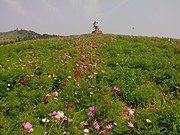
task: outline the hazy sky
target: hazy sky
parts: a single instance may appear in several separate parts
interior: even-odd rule
[[[100,29],[105,33],[132,35],[152,36],[169,37],[180,38],[180,0],[0,0],[0,31],[7,31],[14,30],[17,26],[24,29],[31,30],[43,34],[43,33],[63,35],[72,35],[88,33],[92,33],[92,24],[94,20],[98,20]]]

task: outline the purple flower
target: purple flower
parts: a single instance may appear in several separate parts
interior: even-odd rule
[[[89,107],[89,110],[92,112],[96,111],[97,109],[98,108],[94,106],[90,106],[92,107]]]
[[[100,129],[100,127],[96,119],[95,121],[94,119],[94,123],[93,124],[95,129],[98,130]]]
[[[116,91],[120,91],[120,88],[119,88],[115,86],[114,86],[113,90]]]

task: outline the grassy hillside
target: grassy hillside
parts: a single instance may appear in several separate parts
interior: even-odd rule
[[[131,135],[158,134],[176,135],[180,130],[180,104],[179,100],[180,74],[180,40],[174,39],[150,37],[139,37],[116,35],[84,35],[56,38],[45,40],[34,40],[10,44],[7,46],[0,46],[0,101],[1,105],[0,110],[0,130],[3,135],[16,134],[32,134],[36,135],[47,134],[59,134],[78,135],[85,134],[94,135],[98,134],[117,135]]]
[[[42,35],[37,33],[33,31],[23,30],[12,30],[14,31],[4,32],[0,32],[0,45],[4,44],[13,43],[13,42],[27,40],[40,38],[44,38],[57,37],[56,35],[52,35],[44,34]]]

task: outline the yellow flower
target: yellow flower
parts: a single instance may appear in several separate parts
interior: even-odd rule
[[[151,120],[150,119],[146,119],[147,124],[148,123],[151,123]]]

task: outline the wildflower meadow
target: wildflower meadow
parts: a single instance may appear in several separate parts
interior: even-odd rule
[[[88,34],[63,37],[24,41],[14,43],[0,46],[0,134],[5,135],[26,135],[30,134],[35,135],[97,135],[101,134],[112,135],[162,135],[175,135],[180,133],[180,104],[179,100],[180,74],[180,40],[176,39],[167,38],[128,36],[104,34],[96,35]]]

